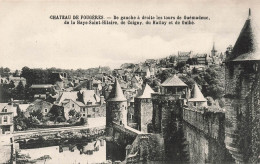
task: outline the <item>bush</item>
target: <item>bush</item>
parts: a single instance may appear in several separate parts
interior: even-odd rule
[[[64,117],[60,116],[57,117],[57,122],[61,123],[59,122],[65,122],[66,120]]]
[[[87,118],[85,118],[81,117],[80,120],[80,124],[83,125],[87,124],[88,123]]]
[[[76,112],[74,109],[71,109],[68,114],[70,115],[68,116],[75,116]]]
[[[76,117],[72,117],[68,119],[67,122],[71,124],[77,122],[78,119]]]
[[[34,124],[40,124],[41,122],[35,117],[31,117],[31,123]]]

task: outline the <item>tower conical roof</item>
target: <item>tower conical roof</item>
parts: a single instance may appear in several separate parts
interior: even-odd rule
[[[188,86],[177,76],[175,75],[165,80],[161,85],[162,86]]]
[[[136,98],[151,98],[151,94],[155,92],[153,90],[147,83],[144,88],[143,86],[143,88],[140,93],[140,95]]]
[[[251,17],[251,11],[249,8],[249,14],[248,18],[245,23],[235,44],[231,54],[230,56],[227,56],[227,61],[245,61],[256,60],[260,60],[259,43],[259,37],[257,34],[258,29],[255,25],[254,22]]]
[[[124,95],[120,85],[117,79],[115,79],[115,81],[114,85],[110,94],[109,93],[108,101],[127,101]]]
[[[203,101],[207,101],[204,97],[197,84],[195,83],[194,87],[192,93],[193,91],[193,96],[188,100],[190,101],[201,101],[199,102]]]

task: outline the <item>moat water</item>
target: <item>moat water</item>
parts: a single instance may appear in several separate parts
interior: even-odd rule
[[[106,142],[105,140],[95,140],[97,141],[87,142],[72,143],[66,144],[61,144],[56,146],[38,147],[35,145],[30,145],[28,149],[28,147],[21,146],[19,155],[24,155],[30,158],[29,162],[31,161],[36,163],[55,164],[59,163],[66,164],[71,164],[100,163],[104,163],[107,161],[123,161],[125,158],[125,152],[123,148],[110,142]]]

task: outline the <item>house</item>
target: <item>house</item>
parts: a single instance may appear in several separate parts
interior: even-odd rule
[[[20,81],[21,81],[24,87],[25,87],[26,83],[26,79],[22,77],[18,77],[10,76],[8,78],[10,84],[11,80],[16,88],[17,87]]]
[[[139,87],[140,89],[143,83],[143,81],[142,77],[136,75],[132,77],[131,82],[132,87],[138,89]]]
[[[192,51],[188,52],[183,52],[179,51],[178,53],[178,57],[176,58],[178,58],[178,62],[185,62],[186,63],[188,59],[192,57]]]
[[[96,94],[94,90],[79,90],[81,91],[63,92],[62,92],[60,96],[57,100],[55,104],[64,107],[64,114],[66,119],[70,118],[69,117],[69,114],[68,114],[70,110],[75,110],[75,111],[80,113],[82,117],[104,117],[105,115],[105,105],[104,96],[100,96]]]
[[[16,114],[16,107],[13,106],[13,104],[4,103],[0,103],[0,135],[3,134],[8,134],[13,132],[14,131],[13,118]]]
[[[51,79],[52,79],[52,83],[53,83],[56,90],[62,90],[67,87],[68,83],[69,83],[67,77],[67,73],[63,72],[52,72]]]
[[[9,82],[9,81],[6,77],[2,77],[0,74],[0,84],[8,84]]]
[[[135,71],[134,73],[137,75],[141,76],[142,77],[150,78],[152,73],[153,76],[154,74],[154,69],[152,70],[151,68],[153,67],[147,66],[143,67],[139,66]]]
[[[193,57],[197,59],[197,64],[200,65],[207,65],[207,54],[197,54],[195,55],[197,56]]]
[[[53,105],[53,104],[48,102],[41,99],[36,99],[36,100],[32,102],[26,110],[24,114],[26,118],[27,117],[30,117],[30,114],[34,111],[40,111],[38,112],[42,113],[43,116],[46,116],[49,112]]]
[[[32,84],[32,86],[30,88],[30,92],[31,98],[36,99],[46,99],[48,95],[53,94],[55,92],[54,87],[53,85],[49,84]]]

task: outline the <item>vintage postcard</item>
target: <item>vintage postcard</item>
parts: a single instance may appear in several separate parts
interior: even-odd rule
[[[260,22],[260,1],[256,0],[195,0],[131,0],[80,0],[76,1],[66,0],[16,0],[12,1],[0,0],[0,150],[0,163],[85,164],[96,164],[143,163],[147,164],[204,163],[260,163]]]

